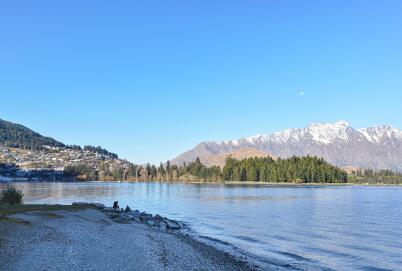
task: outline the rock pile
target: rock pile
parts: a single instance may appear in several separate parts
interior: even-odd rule
[[[163,229],[174,230],[178,230],[182,228],[182,226],[179,222],[163,217],[158,214],[154,215],[144,212],[137,210],[132,211],[128,205],[125,209],[121,208],[105,207],[105,205],[98,203],[74,202],[73,205],[80,206],[92,206],[102,211],[110,217],[114,221],[120,223],[137,223],[146,224],[150,226],[157,227]]]

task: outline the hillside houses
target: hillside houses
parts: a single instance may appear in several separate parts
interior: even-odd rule
[[[79,150],[56,147],[45,146],[43,150],[34,151],[14,148],[0,147],[0,161],[11,163],[14,163],[23,169],[38,169],[42,168],[47,169],[61,169],[69,165],[86,164],[92,167],[97,168],[100,162],[110,162],[120,164],[122,164],[121,160],[117,159],[111,159],[109,156],[85,150]]]

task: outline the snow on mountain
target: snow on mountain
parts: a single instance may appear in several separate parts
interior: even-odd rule
[[[279,143],[285,143],[290,141],[294,142],[298,142],[304,138],[309,137],[313,140],[319,144],[329,144],[336,140],[341,140],[346,141],[348,138],[346,131],[349,125],[346,121],[340,121],[333,124],[321,123],[314,123],[305,128],[299,129],[291,129],[280,132],[276,132],[269,135],[262,135],[254,136],[246,138],[247,141],[253,143],[257,141],[266,142],[271,141]]]
[[[371,142],[376,144],[380,144],[383,140],[392,139],[394,138],[398,140],[402,140],[402,131],[396,128],[391,126],[387,126],[383,125],[383,126],[374,127],[359,129],[357,130],[365,136],[367,140]]]
[[[269,134],[265,134],[248,137],[235,140],[223,141],[212,141],[201,143],[193,149],[184,153],[171,161],[177,164],[193,161],[198,156],[217,155],[238,150],[244,148],[253,148],[280,157],[311,155],[322,157],[328,161],[339,166],[348,166],[379,169],[387,168],[395,170],[402,171],[402,131],[394,127],[385,125],[374,127],[359,129],[355,129],[349,125],[347,121],[340,121],[333,123],[313,123],[304,128],[290,129]]]

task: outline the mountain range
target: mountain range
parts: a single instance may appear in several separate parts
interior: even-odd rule
[[[194,148],[173,159],[172,164],[180,165],[186,162],[193,162],[198,156],[206,166],[218,165],[222,168],[228,155],[238,159],[252,157],[262,157],[267,156],[285,158],[293,156],[315,156],[322,157],[330,163],[348,169],[362,168],[379,169],[389,169],[402,172],[402,131],[394,127],[385,125],[359,129],[352,128],[346,121],[339,121],[334,123],[313,123],[303,128],[290,129],[278,132],[247,137],[235,140],[223,141],[209,141],[200,143]],[[43,136],[22,125],[6,121],[0,119],[0,145],[8,147],[32,150],[43,150],[43,146],[66,148],[80,152],[80,146],[68,146],[52,138]],[[99,147],[87,146],[83,149],[115,158],[118,156]]]
[[[235,140],[223,141],[209,141],[200,143],[194,148],[173,159],[171,162],[178,165],[193,161],[199,156],[202,161],[213,161],[215,157],[229,156],[234,152],[239,156],[245,150],[250,153],[250,149],[254,149],[260,156],[264,153],[271,156],[285,158],[293,156],[316,156],[321,157],[331,163],[341,167],[354,168],[389,169],[402,172],[402,131],[392,126],[384,125],[373,127],[358,129],[351,127],[347,121],[339,121],[334,123],[313,123],[303,128],[290,129],[278,132],[247,137]]]

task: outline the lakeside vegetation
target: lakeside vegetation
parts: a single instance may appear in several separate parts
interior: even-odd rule
[[[21,204],[24,196],[22,189],[12,185],[8,185],[2,188],[1,187],[0,196],[0,204]]]
[[[349,182],[353,183],[362,184],[402,184],[402,173],[395,172],[390,170],[385,170],[375,171],[371,169],[367,169],[365,170],[358,170],[354,171],[350,174],[349,175]]]
[[[169,161],[158,166],[148,164],[144,165],[136,165],[128,162],[122,163],[111,163],[104,161],[94,164],[81,163],[65,166],[63,172],[52,169],[34,169],[21,171],[19,167],[14,164],[0,163],[0,176],[10,180],[14,178],[22,180],[21,176],[28,176],[27,180],[68,181],[147,181],[174,182],[211,182],[244,183],[291,183],[312,184],[316,183],[341,184],[349,183],[354,184],[402,184],[402,173],[395,172],[390,170],[382,170],[376,171],[368,169],[360,169],[348,172],[327,162],[323,158],[305,156],[307,157],[292,157],[285,159],[273,159],[269,157],[261,158],[249,158],[241,160],[228,157],[223,168],[217,166],[207,167],[197,158],[194,162],[185,163],[181,166],[171,165]]]
[[[102,165],[100,172],[85,165],[67,166],[63,175],[83,180],[116,181],[170,181],[175,182],[179,181],[184,182],[233,182],[256,183],[260,182],[279,183],[335,183],[342,184],[346,183],[367,184],[402,184],[402,174],[387,170],[376,171],[370,170],[363,170],[353,171],[349,174],[340,168],[332,165],[321,158],[305,156],[307,157],[292,157],[285,159],[272,159],[271,157],[261,158],[250,158],[238,160],[228,156],[226,163],[222,170],[219,166],[208,167],[202,164],[199,158],[190,163],[185,163],[181,166],[171,165],[169,161],[158,166],[147,164],[145,166],[130,164],[129,168],[117,167],[109,168],[107,164]]]

